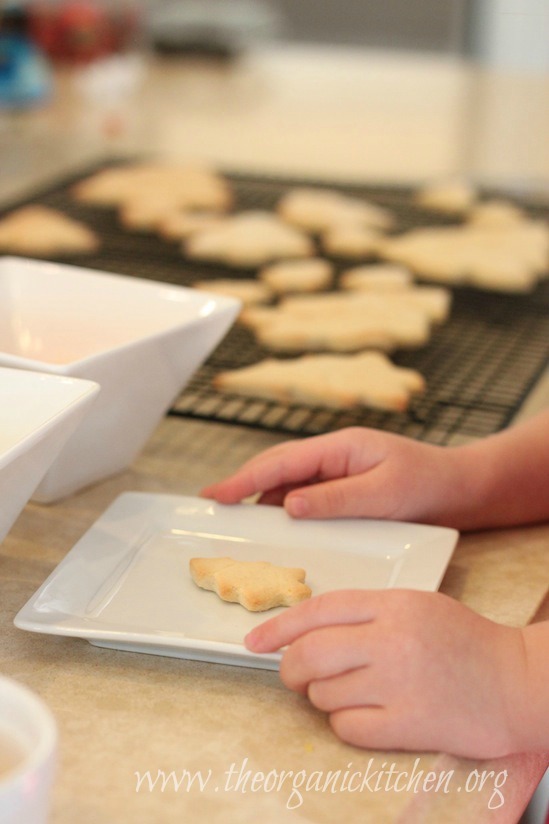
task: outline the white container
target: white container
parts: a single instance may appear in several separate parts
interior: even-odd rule
[[[93,382],[76,379],[0,367],[0,542],[3,540],[21,511],[53,462],[94,401],[99,391],[99,386]]]
[[[101,392],[89,415],[70,439],[36,491],[34,500],[45,503],[62,498],[85,486],[114,474],[131,464],[165,413],[196,370],[225,334],[237,315],[241,304],[236,300],[205,293],[193,289],[89,270],[83,268],[18,258],[0,258],[0,365],[92,380],[100,384]]]
[[[47,823],[50,804],[50,795],[54,773],[57,749],[57,731],[55,721],[50,711],[41,699],[26,687],[9,678],[0,676],[0,821],[4,824],[43,824]]]

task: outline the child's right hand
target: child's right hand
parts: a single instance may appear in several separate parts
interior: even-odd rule
[[[467,507],[467,496],[452,456],[457,451],[418,442],[405,437],[365,428],[348,428],[336,432],[281,444],[265,451],[248,461],[232,476],[203,490],[201,494],[223,503],[234,503],[260,492],[259,503],[283,505],[291,516],[298,518],[364,517],[418,521],[451,525],[451,506],[460,510]]]
[[[442,751],[465,757],[490,758],[521,751],[546,749],[549,726],[547,719],[547,645],[549,625],[536,624],[524,630],[503,626],[478,615],[460,603],[439,593],[398,590],[344,590],[325,593],[291,608],[254,628],[245,638],[246,647],[257,654],[282,649],[280,675],[286,686],[308,697],[314,706],[328,713],[333,729],[342,740],[364,748]]]

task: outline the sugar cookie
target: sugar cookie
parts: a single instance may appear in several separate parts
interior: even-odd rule
[[[424,278],[451,284],[470,284],[494,291],[525,292],[532,289],[540,277],[549,271],[549,227],[545,222],[527,219],[499,225],[479,226],[474,224],[446,227],[429,227],[412,230],[402,235],[387,239],[379,246],[379,254],[383,258],[406,266]]]
[[[284,223],[272,213],[261,211],[247,211],[229,218],[220,226],[193,233],[184,244],[183,251],[190,258],[202,260],[223,262],[229,265],[247,267],[261,266],[273,260],[307,257],[313,255],[314,247],[310,238],[298,230]]]
[[[97,234],[82,223],[73,219],[54,209],[39,205],[31,205],[15,210],[0,220],[0,250],[34,256],[47,255],[67,255],[91,253],[100,247],[100,240]]]
[[[417,190],[414,197],[415,203],[421,207],[429,210],[451,215],[458,215],[465,214],[473,205],[477,197],[476,189],[469,182],[459,179],[450,179],[429,183]]]
[[[382,236],[378,230],[365,226],[351,224],[347,225],[341,224],[329,228],[322,233],[321,244],[324,252],[335,257],[360,259],[369,257],[376,253],[379,240]]]
[[[310,588],[304,582],[306,573],[303,569],[278,566],[264,561],[237,561],[227,557],[192,558],[189,565],[192,578],[199,587],[215,592],[222,600],[238,603],[251,612],[263,611],[282,606],[291,606],[310,597],[312,593]]]
[[[280,261],[263,268],[259,273],[260,280],[276,293],[280,294],[294,292],[313,292],[329,288],[332,282],[334,267],[329,261],[318,258],[311,258],[307,259]]]
[[[389,210],[361,198],[346,195],[334,190],[303,187],[289,190],[279,201],[276,208],[278,213],[285,221],[308,232],[319,233],[336,226],[345,226],[349,225],[379,229],[388,229],[394,225],[394,217]]]
[[[218,374],[214,380],[214,386],[221,390],[247,396],[269,399],[287,404],[300,403],[333,407],[340,409],[358,406],[366,406],[385,410],[402,411],[407,408],[413,395],[424,392],[425,382],[422,376],[414,370],[397,367],[381,352],[365,352],[354,355],[307,355],[292,359],[267,359],[251,366]]]
[[[411,272],[404,267],[394,264],[383,263],[357,266],[342,272],[340,279],[340,286],[344,289],[354,289],[366,291],[372,290],[377,291],[388,291],[399,290],[411,285],[413,280]]]

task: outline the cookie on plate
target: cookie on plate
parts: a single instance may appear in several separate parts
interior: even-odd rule
[[[211,557],[209,558],[191,558],[189,564],[191,576],[196,584],[200,587],[214,592],[223,600],[240,604],[248,610],[254,612],[263,611],[282,606],[291,606],[311,597],[311,588],[305,584],[306,571],[300,568],[283,567],[263,561],[238,561],[228,557]]]

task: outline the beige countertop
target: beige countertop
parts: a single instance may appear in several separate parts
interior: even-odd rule
[[[60,764],[55,789],[52,824],[167,824],[184,820],[222,822],[390,822],[515,822],[544,769],[545,758],[518,756],[494,762],[471,762],[442,755],[368,752],[343,745],[331,734],[324,715],[284,688],[274,672],[99,649],[81,640],[30,634],[13,628],[13,616],[118,494],[130,490],[192,494],[282,436],[245,428],[168,417],[163,421],[133,466],[123,473],[51,507],[29,504],[0,548],[0,670],[31,686],[48,702],[58,721],[61,738]],[[0,197],[5,200],[51,176],[106,152],[146,150],[210,161],[234,169],[360,179],[412,180],[461,170],[501,184],[542,192],[549,182],[549,158],[539,135],[547,125],[547,78],[518,76],[508,81],[506,102],[499,99],[485,71],[473,83],[473,68],[452,61],[429,58],[294,49],[247,56],[234,67],[172,62],[151,64],[132,99],[117,107],[117,127],[113,130],[109,107],[82,97],[68,73],[59,76],[57,97],[42,110],[4,117],[0,127]],[[440,588],[489,618],[519,626],[546,615],[548,525],[462,536]],[[274,771],[301,773],[310,786],[293,793],[288,782],[279,791],[251,788],[251,778]],[[148,770],[183,775],[182,787],[136,791],[136,773]],[[369,778],[361,792],[351,792],[340,783],[323,792],[313,778],[340,770]],[[409,777],[409,791],[388,790],[382,770]],[[518,105],[522,114],[501,133],[499,118],[505,106]],[[436,791],[417,791],[430,771],[447,782]],[[206,785],[202,790],[197,779],[189,790],[184,776],[200,770]],[[525,117],[537,115],[535,135]],[[516,144],[529,133],[528,152]],[[493,783],[507,775],[499,796]],[[466,113],[476,110],[475,132]],[[474,109],[483,95],[487,105]],[[482,773],[487,783],[477,789]]]

